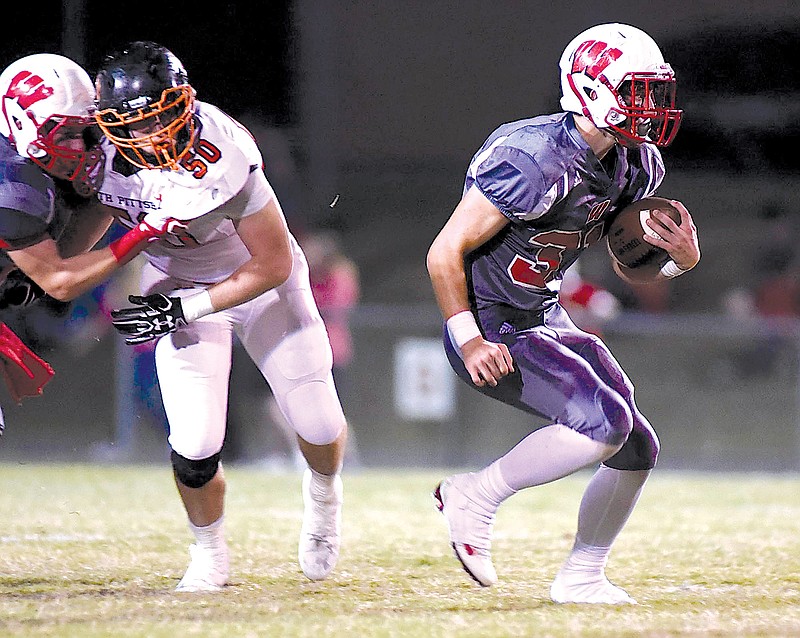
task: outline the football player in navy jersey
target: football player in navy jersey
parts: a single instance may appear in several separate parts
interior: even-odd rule
[[[653,428],[635,405],[633,385],[602,340],[577,328],[558,301],[563,273],[587,247],[601,240],[615,214],[628,204],[655,193],[665,174],[659,148],[669,145],[676,133],[683,113],[675,107],[675,76],[654,41],[642,30],[623,24],[602,24],[586,30],[569,43],[560,60],[563,112],[505,124],[496,129],[473,157],[466,176],[463,197],[429,249],[427,264],[434,292],[446,323],[443,345],[457,375],[482,393],[549,421],[481,471],[449,476],[433,492],[447,523],[452,547],[467,573],[482,586],[490,586],[498,579],[490,554],[495,512],[502,502],[521,489],[542,485],[599,463],[582,499],[573,549],[551,584],[550,597],[557,603],[632,604],[634,599],[604,576],[610,549],[631,513],[659,453],[659,443]],[[646,222],[660,237],[646,240],[668,252],[666,263],[631,270],[615,262],[614,270],[627,281],[646,282],[678,276],[694,267],[700,259],[696,228],[686,207],[674,201],[681,217],[680,225],[656,210]]]
[[[126,234],[121,243],[85,254],[104,234],[114,217],[94,197],[103,178],[104,155],[100,147],[101,136],[92,116],[94,105],[93,85],[87,73],[75,62],[61,55],[42,53],[19,58],[0,73],[0,279],[0,309],[26,306],[46,293],[60,301],[69,301],[90,290],[136,254],[150,239],[156,239],[163,233],[165,221],[155,216],[141,226]],[[10,393],[15,400],[38,394],[54,371],[25,347],[7,326],[0,324],[0,362],[6,369]]]

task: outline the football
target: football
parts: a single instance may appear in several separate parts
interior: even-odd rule
[[[657,233],[645,223],[653,210],[659,210],[666,213],[676,222],[680,224],[680,214],[668,199],[660,197],[648,197],[635,202],[621,210],[611,223],[607,237],[609,249],[613,257],[621,264],[630,268],[636,268],[641,266],[660,263],[668,258],[666,251],[644,241],[644,235],[648,234],[652,237],[658,237]]]

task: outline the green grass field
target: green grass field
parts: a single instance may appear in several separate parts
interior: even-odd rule
[[[641,602],[637,607],[558,606],[548,600],[549,583],[571,544],[580,495],[590,475],[582,474],[516,495],[499,510],[493,553],[501,582],[485,591],[472,583],[451,555],[443,518],[436,512],[429,494],[441,472],[373,471],[345,474],[344,541],[340,563],[331,579],[315,584],[304,579],[295,559],[301,513],[300,474],[275,474],[243,467],[228,467],[227,529],[232,553],[232,583],[218,595],[176,594],[172,591],[187,564],[190,538],[168,467],[111,467],[0,464],[0,510],[5,520],[0,535],[0,636],[148,637],[340,636],[487,637],[517,636],[592,637],[660,636],[800,636],[800,476],[655,474],[612,555],[607,574]]]

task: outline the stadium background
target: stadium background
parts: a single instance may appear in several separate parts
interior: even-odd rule
[[[65,0],[35,12],[19,7],[3,9],[7,34],[0,46],[0,66],[30,52],[63,52],[94,70],[105,52],[132,39],[153,39],[172,49],[185,64],[200,98],[217,104],[249,126],[261,144],[268,172],[295,232],[336,229],[360,271],[363,301],[352,316],[356,352],[342,396],[364,466],[475,465],[496,457],[530,429],[528,419],[473,392],[440,367],[435,351],[440,325],[424,266],[426,248],[458,200],[466,161],[498,123],[559,109],[557,61],[565,44],[582,29],[602,21],[630,22],[654,36],[679,76],[679,99],[686,112],[682,133],[664,155],[669,173],[660,193],[681,199],[693,213],[700,231],[703,259],[697,270],[672,284],[666,313],[640,313],[631,292],[615,280],[598,245],[581,262],[582,273],[619,296],[626,312],[602,328],[606,339],[637,385],[638,400],[664,441],[661,467],[691,469],[800,470],[800,329],[795,318],[766,322],[744,315],[735,301],[758,286],[776,217],[796,236],[800,94],[800,6],[792,2],[666,2],[646,8],[634,1],[595,3],[583,8],[556,2],[396,2],[216,2],[209,11],[189,10],[186,3],[159,2],[157,9],[84,0]],[[15,407],[1,394],[8,429],[0,444],[0,461],[76,460],[160,462],[167,456],[160,425],[131,408],[129,352],[103,322],[75,321],[95,310],[90,296],[69,307],[4,316],[58,371],[42,396]],[[263,417],[252,369],[237,357],[231,398],[229,460],[259,461],[283,443],[273,427],[256,425]]]

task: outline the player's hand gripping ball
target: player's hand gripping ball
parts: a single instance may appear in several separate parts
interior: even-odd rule
[[[619,212],[612,222],[608,234],[608,246],[613,257],[621,264],[629,268],[637,268],[642,266],[659,265],[667,261],[670,257],[664,250],[645,241],[644,236],[658,237],[657,233],[647,225],[646,220],[650,217],[651,211],[658,210],[663,212],[670,216],[676,223],[680,224],[680,214],[667,198],[656,197],[648,197],[633,203]]]

